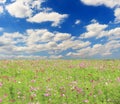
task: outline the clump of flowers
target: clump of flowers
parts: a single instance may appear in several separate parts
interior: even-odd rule
[[[45,97],[47,97],[51,96],[51,89],[49,88],[47,88],[44,94]]]
[[[32,92],[39,90],[35,87],[32,87],[31,85],[30,90]]]

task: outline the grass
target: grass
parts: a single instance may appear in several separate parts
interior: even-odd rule
[[[3,104],[120,104],[120,60],[2,60],[4,61],[0,61],[0,103]]]

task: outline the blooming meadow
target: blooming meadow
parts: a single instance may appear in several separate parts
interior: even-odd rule
[[[120,104],[120,60],[1,60],[0,63],[0,104]]]

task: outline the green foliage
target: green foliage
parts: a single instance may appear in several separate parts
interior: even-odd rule
[[[2,60],[4,61],[0,61],[0,103],[3,104],[120,104],[120,99],[119,101],[120,95],[120,61],[118,60],[8,60]]]

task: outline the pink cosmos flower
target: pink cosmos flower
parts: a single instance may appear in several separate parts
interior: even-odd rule
[[[37,81],[33,79],[33,80],[30,81],[34,83],[35,81]]]
[[[34,94],[31,95],[34,97],[38,96],[34,93]]]
[[[90,102],[86,99],[86,100],[83,101],[86,103]]]
[[[8,95],[9,94],[4,94],[4,98],[6,98]]]
[[[84,64],[83,62],[79,64],[80,68],[85,68],[86,67],[85,62]]]
[[[43,95],[47,97],[51,95],[49,93],[45,93],[45,94]]]
[[[80,94],[80,92],[81,94],[83,90],[81,90],[83,89],[76,86],[74,88],[76,92]]]
[[[31,93],[33,91],[37,91],[37,88],[31,86],[30,89]]]
[[[2,103],[2,99],[0,97],[0,103]]]
[[[119,78],[118,76],[117,81],[120,82],[120,77]]]
[[[3,84],[1,83],[3,82],[0,82],[0,86],[1,88]]]

